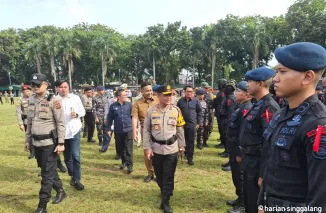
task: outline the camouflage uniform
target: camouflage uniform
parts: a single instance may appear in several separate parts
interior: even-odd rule
[[[99,121],[100,122],[96,123],[97,132],[100,145],[102,145],[103,137],[104,134],[105,136],[106,123],[104,122],[106,119],[105,111],[105,107],[108,101],[108,98],[103,95],[103,96],[96,95],[93,99],[93,112],[95,119],[97,118]]]
[[[206,101],[204,100],[199,100],[200,106],[201,104],[202,109],[203,125],[200,126],[197,130],[197,147],[200,148],[203,146],[207,146],[206,142],[208,139],[209,135],[209,131],[210,125],[209,127],[210,117],[210,110]]]
[[[205,100],[207,104],[208,116],[208,134],[207,138],[209,138],[209,137],[212,132],[213,128],[214,112],[214,98],[215,98],[213,94],[208,93],[205,97]]]

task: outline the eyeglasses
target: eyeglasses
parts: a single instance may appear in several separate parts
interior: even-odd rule
[[[33,87],[35,87],[40,88],[42,84],[41,82],[41,84],[37,84],[32,82],[31,85]]]

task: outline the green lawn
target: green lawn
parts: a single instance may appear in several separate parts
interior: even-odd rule
[[[69,198],[58,205],[54,205],[50,202],[48,206],[48,212],[74,212],[78,213],[113,212],[117,213],[148,212],[163,212],[159,209],[160,201],[160,195],[158,185],[153,181],[147,184],[142,181],[146,172],[143,160],[143,149],[134,149],[134,172],[130,175],[119,170],[120,161],[113,160],[115,155],[114,144],[111,144],[107,153],[100,154],[98,151],[99,147],[97,144],[88,144],[85,139],[81,139],[82,181],[85,186],[85,191],[77,191],[69,185],[70,179],[67,173],[59,174]],[[0,213],[21,212],[33,212],[37,206],[41,178],[37,176],[39,172],[35,159],[27,160],[28,153],[23,151],[24,141],[24,133],[19,130],[15,113],[15,107],[8,104],[0,105],[0,136],[1,140],[0,159]],[[178,164],[175,181],[175,190],[170,202],[175,213],[184,212],[225,212],[229,207],[225,204],[226,200],[235,198],[233,186],[230,173],[224,172],[219,167],[227,160],[217,157],[217,153],[222,151],[212,147],[216,144],[217,135],[215,126],[213,135],[208,143],[210,147],[203,150],[195,149],[194,166],[190,167],[184,162]],[[54,190],[51,197],[55,196]]]

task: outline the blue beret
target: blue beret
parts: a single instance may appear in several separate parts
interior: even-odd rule
[[[102,86],[97,86],[96,90],[97,88],[97,91],[103,91],[104,89],[104,87]]]
[[[238,88],[243,91],[247,91],[247,82],[246,81],[242,81],[237,84],[237,88]]]
[[[161,86],[159,85],[154,85],[152,88],[152,90],[156,92],[159,87]]]
[[[206,93],[206,91],[202,89],[198,89],[197,91],[196,89],[196,95],[205,95]]]
[[[323,90],[322,86],[318,85],[316,86],[316,90],[320,90],[319,91]]]
[[[318,70],[326,67],[326,49],[321,46],[317,44],[308,42],[300,42],[298,43],[294,43],[284,47],[279,48],[275,50],[274,54],[279,63],[286,67],[287,67],[296,71],[301,71],[303,72],[309,70]]]
[[[266,67],[260,67],[253,70],[249,71],[245,74],[245,76],[246,80],[263,81],[267,80],[274,76],[275,72],[275,71]]]

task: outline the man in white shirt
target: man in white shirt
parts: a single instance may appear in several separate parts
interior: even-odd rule
[[[83,190],[84,188],[83,184],[80,182],[81,178],[80,148],[80,132],[82,125],[80,117],[85,116],[85,110],[79,97],[79,96],[73,94],[69,94],[69,85],[67,81],[61,81],[56,83],[58,94],[61,98],[62,104],[64,109],[65,123],[66,128],[65,139],[65,145],[64,158],[66,165],[68,169],[68,174],[72,177],[71,181],[71,185],[73,186],[78,190]]]

